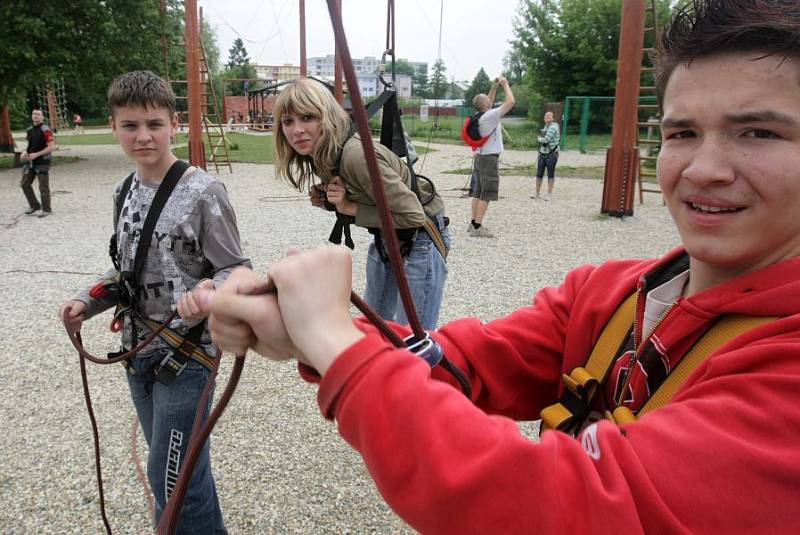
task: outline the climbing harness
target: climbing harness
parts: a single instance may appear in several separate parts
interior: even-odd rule
[[[633,327],[639,290],[637,288],[616,310],[602,331],[585,365],[576,367],[562,376],[564,391],[558,402],[543,409],[540,413],[542,420],[542,430],[555,429],[576,435],[587,421],[595,405],[595,399],[601,391],[616,360],[624,350]],[[720,347],[738,336],[777,318],[771,317],[728,314],[721,317],[692,347],[669,374],[664,382],[655,390],[642,408],[635,414],[626,406],[619,404],[604,416],[618,424],[634,422],[644,414],[667,404],[692,372]]]
[[[444,224],[441,228],[435,217],[427,213],[424,209],[436,196],[436,188],[432,180],[415,172],[414,165],[418,158],[410,138],[405,131],[402,123],[395,82],[394,24],[393,1],[390,0],[387,21],[387,48],[382,55],[382,67],[388,55],[392,58],[391,66],[392,80],[388,82],[383,76],[384,66],[379,73],[379,79],[384,88],[380,95],[366,107],[366,119],[373,117],[378,111],[382,111],[380,143],[405,160],[410,173],[410,188],[422,205],[426,220],[421,228],[396,230],[400,244],[401,256],[405,257],[411,249],[419,229],[424,230],[430,237],[440,255],[446,261],[449,250],[443,238],[442,233],[449,223],[449,218],[443,218]],[[341,244],[344,237],[345,246],[354,249],[350,228],[356,219],[352,216],[342,214],[336,211],[336,221],[329,237],[329,242]],[[388,264],[388,255],[385,251],[381,228],[372,228],[368,231],[373,235],[379,255],[384,262]],[[420,180],[429,183],[430,193],[424,198],[419,185]],[[332,171],[334,175],[338,175],[342,156],[341,151]],[[351,125],[351,131],[345,139],[343,147],[357,131]],[[326,208],[332,212],[336,207],[326,202]]]

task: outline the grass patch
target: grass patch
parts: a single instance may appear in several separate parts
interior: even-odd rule
[[[52,157],[52,166],[55,166],[77,162],[86,159],[75,156],[61,156],[57,155]],[[0,170],[14,169],[14,158],[13,154],[0,154]],[[16,168],[21,170],[21,166]]]
[[[556,176],[564,176],[574,178],[602,179],[604,175],[604,166],[570,166],[564,165],[556,167]],[[534,176],[536,171],[536,164],[512,166],[500,166],[500,176]],[[444,174],[470,175],[472,170],[471,168],[460,168],[456,169],[444,171]]]
[[[231,144],[228,149],[229,155],[232,162],[266,164],[274,164],[274,144],[272,136],[258,136],[239,133],[229,133],[225,136]],[[183,146],[178,148],[175,152],[179,158],[188,159],[188,146]],[[207,142],[204,142],[206,159],[210,161],[210,148]],[[179,134],[178,142],[181,142],[181,136],[185,136],[185,134]]]
[[[78,135],[60,136],[56,133],[56,144],[60,146],[79,145],[114,145],[118,144],[117,138],[109,133],[88,133],[86,134]]]
[[[228,149],[231,161],[241,163],[274,164],[274,141],[272,136],[258,136],[239,133],[229,133],[225,136],[231,144]],[[180,158],[188,159],[188,147],[183,146],[177,149],[175,154]],[[413,145],[419,155],[423,155],[427,152],[433,152],[435,149],[429,149],[421,145]],[[210,151],[208,143],[204,142],[207,159],[209,159]]]

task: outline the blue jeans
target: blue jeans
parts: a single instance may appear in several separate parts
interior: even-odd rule
[[[409,254],[405,259],[404,268],[417,313],[424,329],[432,331],[436,328],[448,271],[447,265],[426,231],[421,229]],[[383,262],[373,241],[369,247],[366,269],[366,283],[365,300],[382,318],[404,324],[409,324],[400,298],[397,283],[392,272],[391,265]],[[435,216],[448,250],[451,244],[449,229],[444,228],[442,215]]]
[[[152,356],[131,359],[130,364],[135,373],[128,372],[127,376],[131,394],[149,450],[147,466],[147,475],[155,500],[155,526],[159,521],[168,497],[175,485],[178,473],[186,456],[197,405],[210,371],[192,360],[171,385],[165,385],[155,380],[147,371],[167,354],[167,350],[159,350]],[[227,533],[223,520],[210,464],[210,444],[207,440],[198,459],[187,491],[177,531],[181,534],[204,534]],[[209,414],[212,401],[210,395],[204,416]]]

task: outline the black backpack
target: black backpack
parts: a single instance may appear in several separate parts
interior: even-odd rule
[[[488,140],[491,135],[483,136],[480,135],[479,126],[479,120],[484,112],[475,112],[464,121],[461,132],[461,137],[465,144],[471,147],[473,151],[484,145]]]

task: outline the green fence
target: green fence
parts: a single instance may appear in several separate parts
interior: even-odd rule
[[[561,131],[561,149],[577,148],[582,154],[593,150],[603,150],[610,145],[611,134],[613,126],[613,116],[615,97],[605,96],[567,96],[565,100]],[[642,96],[638,101],[643,104],[656,104],[656,96]],[[647,121],[648,117],[640,117],[639,121]]]

